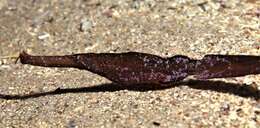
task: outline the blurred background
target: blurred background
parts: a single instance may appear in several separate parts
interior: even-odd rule
[[[106,79],[91,73],[74,69],[64,69],[36,67],[15,63],[15,59],[22,50],[34,55],[58,55],[93,52],[98,53],[104,52],[109,53],[134,51],[154,54],[162,56],[170,56],[181,54],[200,59],[204,54],[237,54],[260,55],[260,0],[254,0],[0,0],[0,94],[6,94],[21,95],[51,91],[57,88],[71,88],[95,86],[110,83]],[[122,127],[232,127],[260,127],[260,105],[259,101],[249,97],[242,97],[233,92],[233,86],[227,91],[197,89],[184,85],[163,90],[138,92],[140,91],[120,90],[112,92],[103,91],[92,93],[70,93],[58,95],[50,95],[22,100],[8,100],[0,99],[0,127],[6,127]],[[260,84],[260,79],[259,75],[237,78],[223,79],[222,81],[241,84],[238,88],[244,84],[259,90]],[[225,84],[218,83],[222,90],[225,90]]]

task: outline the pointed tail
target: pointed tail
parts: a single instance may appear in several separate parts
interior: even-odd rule
[[[20,53],[19,58],[22,64],[28,64],[37,66],[52,67],[78,67],[78,63],[74,60],[76,60],[75,56],[71,55],[59,56],[34,56],[30,55],[23,51],[24,52]]]

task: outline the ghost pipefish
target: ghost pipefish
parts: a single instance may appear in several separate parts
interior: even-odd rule
[[[201,59],[196,60],[182,55],[178,55],[171,57],[166,58],[155,55],[144,53],[135,52],[117,53],[86,53],[69,55],[59,56],[34,56],[30,55],[25,52],[19,54],[19,58],[22,64],[28,64],[37,66],[50,67],[55,67],[76,68],[89,71],[95,73],[108,79],[115,83],[124,85],[139,84],[157,84],[161,85],[166,84],[180,82],[185,78],[192,75],[195,78],[205,80],[203,79],[219,78],[236,77],[260,73],[260,56],[240,55],[206,55]]]

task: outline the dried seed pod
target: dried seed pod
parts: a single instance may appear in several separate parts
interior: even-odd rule
[[[116,83],[125,85],[138,84],[161,84],[175,83],[180,81],[190,75],[194,75],[195,78],[202,79],[218,78],[233,77],[242,76],[252,74],[260,74],[260,56],[230,55],[206,55],[203,59],[199,60],[190,59],[188,56],[177,55],[169,58],[165,58],[151,54],[134,52],[120,53],[89,53],[77,54],[61,56],[32,56],[24,52],[22,52],[19,57],[21,61],[21,63],[39,66],[50,67],[69,67],[87,70],[102,76]]]

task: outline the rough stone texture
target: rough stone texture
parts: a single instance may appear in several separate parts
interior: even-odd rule
[[[254,98],[243,95],[243,90],[248,86],[260,90],[260,75],[255,75],[237,78],[217,79],[212,82],[200,83],[196,85],[181,85],[166,89],[156,90],[126,90],[114,89],[108,80],[88,72],[74,69],[43,68],[16,63],[14,57],[23,50],[36,55],[59,55],[86,52],[120,52],[133,51],[144,52],[164,56],[170,56],[178,54],[199,58],[206,54],[237,54],[260,55],[260,2],[256,0],[230,0],[226,1],[202,0],[159,1],[154,0],[52,0],[0,0],[0,94],[11,95],[20,95],[49,92],[59,88],[74,88],[74,93],[67,93],[28,98],[23,100],[10,100],[0,99],[0,127],[132,127],[228,127],[260,127],[260,101]],[[103,84],[109,84],[94,91],[84,87],[99,86]],[[237,85],[241,89],[234,91]],[[111,89],[106,86],[111,86]]]

